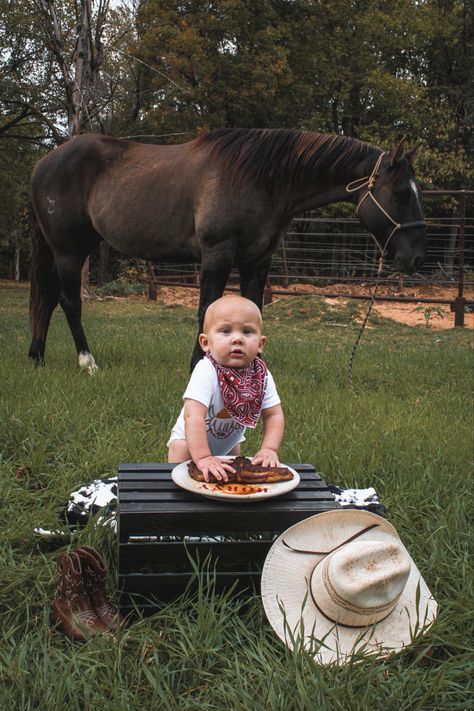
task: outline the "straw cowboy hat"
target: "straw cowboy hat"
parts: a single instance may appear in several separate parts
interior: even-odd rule
[[[276,540],[269,552],[263,568],[261,587],[263,604],[268,619],[278,636],[292,649],[300,645],[311,653],[319,664],[344,664],[354,655],[386,655],[400,650],[431,625],[437,614],[437,605],[420,573],[392,525],[380,516],[361,510],[337,510],[318,514],[292,526]]]

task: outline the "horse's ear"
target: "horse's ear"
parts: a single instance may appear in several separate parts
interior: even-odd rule
[[[415,147],[406,152],[406,157],[411,165],[413,165],[417,159],[421,150],[421,144],[417,144]]]
[[[400,142],[398,146],[390,154],[390,165],[393,166],[403,157],[404,153],[404,145],[406,141],[406,137],[403,137]]]

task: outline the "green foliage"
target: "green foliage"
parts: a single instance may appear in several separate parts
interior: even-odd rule
[[[157,127],[158,133],[175,127],[193,131],[222,126],[265,126],[285,123],[280,106],[289,106],[293,83],[295,79],[289,56],[287,26],[282,21],[282,10],[277,8],[278,3],[263,1],[255,2],[228,0],[220,3],[196,2],[180,4],[166,0],[156,0],[142,5],[138,18],[138,33],[135,55],[150,65],[151,70],[145,70],[147,89],[142,95],[149,124]],[[297,3],[293,11],[297,16],[301,14]],[[153,71],[154,66],[159,69],[159,74]],[[155,99],[158,94],[160,98],[158,104]]]
[[[312,461],[329,481],[345,486],[375,486],[396,528],[421,570],[439,604],[439,616],[432,630],[419,644],[386,661],[367,662],[338,669],[316,666],[306,654],[289,652],[277,639],[265,618],[258,595],[243,611],[235,599],[214,595],[212,587],[165,607],[149,619],[138,620],[116,638],[98,637],[82,645],[71,643],[49,626],[48,615],[57,580],[56,560],[60,552],[86,543],[95,546],[107,558],[109,593],[115,595],[116,550],[114,533],[92,524],[59,549],[36,542],[33,527],[58,525],[57,513],[73,488],[96,477],[114,476],[119,461],[163,461],[169,432],[179,409],[195,333],[195,312],[179,307],[167,307],[147,300],[91,301],[84,308],[85,327],[100,369],[92,378],[76,370],[73,344],[62,312],[54,313],[44,368],[35,369],[26,359],[28,339],[26,290],[2,287],[0,295],[0,337],[2,380],[0,399],[1,480],[0,551],[0,709],[138,711],[144,709],[228,709],[267,711],[456,709],[469,708],[472,671],[470,652],[473,575],[467,554],[471,529],[470,466],[472,455],[472,396],[465,384],[472,372],[472,334],[456,329],[441,332],[421,326],[410,328],[383,321],[365,334],[354,365],[356,397],[349,396],[346,366],[357,329],[352,306],[341,308],[339,321],[317,297],[280,299],[264,311],[265,328],[269,339],[266,354],[284,403],[287,425],[282,461]],[[253,452],[261,433],[250,432],[246,452]],[[28,464],[32,473],[16,481],[15,469]]]
[[[135,283],[131,283],[121,278],[108,282],[97,288],[95,290],[96,295],[101,297],[110,296],[125,296],[137,294],[142,294],[146,288],[143,284]]]
[[[467,2],[440,3],[406,0],[396,3],[347,1],[282,3],[276,0],[210,3],[201,0],[180,4],[164,0],[149,0],[141,5],[134,55],[146,63],[146,86],[141,93],[145,124],[150,131],[193,131],[223,126],[290,126],[354,135],[389,149],[403,134],[413,141],[423,141],[427,158],[421,165],[425,186],[459,187],[467,184],[473,167],[469,157],[472,144],[472,99],[469,92],[469,29],[473,10]]]
[[[420,312],[425,320],[425,326],[429,328],[431,320],[437,318],[444,319],[444,314],[442,308],[438,306],[430,305],[419,305],[412,311]]]

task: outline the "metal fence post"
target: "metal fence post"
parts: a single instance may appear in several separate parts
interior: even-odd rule
[[[460,214],[459,237],[459,248],[458,271],[458,295],[455,300],[454,306],[455,316],[455,327],[463,327],[464,325],[465,300],[464,295],[464,258],[465,236],[465,192],[462,190],[460,198]]]

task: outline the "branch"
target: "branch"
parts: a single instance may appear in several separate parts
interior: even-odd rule
[[[148,64],[142,60],[119,49],[113,47],[107,44],[104,48],[108,51],[117,52],[123,56],[136,61],[150,69],[152,71],[160,75],[184,93],[192,93],[190,89],[186,89],[182,87],[164,73]]]
[[[61,71],[66,90],[70,90],[71,81],[67,64],[65,60],[65,52],[61,37],[61,31],[59,22],[56,13],[53,0],[37,0],[36,4],[39,6],[42,23],[47,42],[55,57]]]
[[[0,135],[6,133],[9,129],[18,124],[31,113],[28,108],[24,107],[18,116],[12,119],[2,126],[0,128]]]
[[[12,99],[0,97],[0,101],[9,104],[16,105],[22,107],[22,111],[26,112],[25,115],[30,115],[37,118],[36,119],[40,122],[46,125],[50,130],[58,146],[59,145],[64,142],[64,138],[60,132],[50,119],[35,106],[26,101],[18,99]]]
[[[20,100],[14,100],[4,99],[5,103],[15,104],[21,106],[26,113],[25,115],[30,115],[36,118],[41,123],[48,127],[57,145],[59,145],[64,142],[64,138],[60,132],[51,120],[38,109],[27,102]]]
[[[7,134],[2,136],[1,135],[1,140],[6,140],[8,139],[13,140],[26,141],[44,147],[51,149],[51,143],[49,143],[45,140],[45,136],[33,136],[18,134]]]

